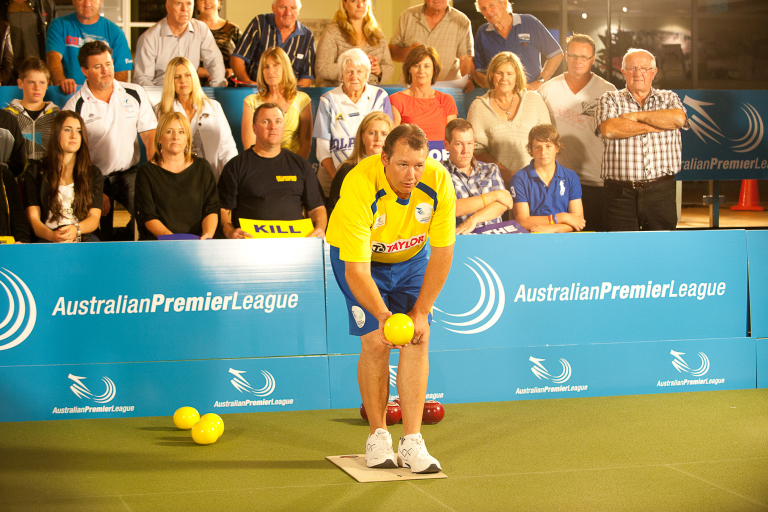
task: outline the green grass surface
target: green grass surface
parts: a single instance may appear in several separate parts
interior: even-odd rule
[[[194,444],[189,433],[174,429],[170,410],[168,417],[0,423],[0,510],[25,511],[353,510],[454,511],[768,511],[768,389],[448,405],[444,422],[422,429],[431,453],[440,460],[448,479],[359,484],[324,457],[363,452],[367,429],[356,409],[223,415],[227,430],[216,444],[204,447]],[[401,424],[390,428],[394,438],[401,434]]]

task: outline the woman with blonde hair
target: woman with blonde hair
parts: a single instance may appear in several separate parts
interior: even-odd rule
[[[297,82],[288,55],[279,47],[273,47],[266,50],[260,58],[257,74],[258,93],[247,96],[244,101],[241,128],[241,134],[244,151],[248,149],[255,143],[255,135],[252,128],[254,113],[257,107],[265,103],[276,103],[283,112],[285,128],[282,147],[305,158],[309,157],[312,139],[313,123],[310,97],[306,93],[297,90]]]
[[[340,165],[332,181],[327,207],[329,217],[339,198],[343,181],[348,173],[362,160],[370,156],[381,154],[386,137],[393,128],[393,122],[389,115],[383,112],[377,111],[370,113],[363,119],[356,132],[354,148],[349,158]]]
[[[193,156],[190,125],[185,115],[179,112],[170,112],[163,115],[159,120],[154,139],[155,151],[153,159],[140,167],[137,173],[135,187],[135,208],[141,239],[154,239],[160,235],[189,234],[205,239],[212,238],[217,227],[219,204],[217,187],[211,167],[206,160]]]
[[[59,112],[54,118],[48,143],[47,154],[42,161],[30,160],[28,168],[24,174],[27,219],[38,241],[59,242],[79,242],[92,240],[91,233],[98,228],[101,216],[102,194],[104,178],[100,170],[91,163],[84,120],[77,112],[65,110]]]
[[[371,71],[368,77],[368,83],[375,85],[387,82],[394,74],[394,66],[385,36],[379,27],[372,11],[371,0],[340,0],[338,8],[331,22],[324,30],[318,42],[316,56],[315,69],[318,86],[336,87],[342,80],[337,64],[340,55],[352,48],[359,48],[369,57],[371,64]]]
[[[192,153],[209,162],[217,181],[225,164],[237,154],[237,147],[227,120],[220,103],[207,97],[203,91],[195,67],[186,57],[174,57],[168,64],[164,78],[161,102],[154,107],[158,119],[168,113],[177,112],[186,116],[192,131],[188,134],[192,145]]]
[[[518,56],[511,52],[501,52],[492,59],[487,70],[488,92],[472,101],[466,118],[473,126],[475,138],[475,159],[485,162],[497,164],[508,188],[513,175],[528,164],[530,160],[526,147],[530,130],[537,125],[550,123],[549,113],[543,100],[536,91],[527,91],[526,75],[522,64]]]

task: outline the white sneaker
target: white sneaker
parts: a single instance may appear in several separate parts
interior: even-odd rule
[[[398,450],[398,466],[403,467],[409,467],[413,473],[434,473],[438,472],[442,469],[438,460],[431,456],[428,452],[423,439],[420,433],[406,436],[400,439]]]
[[[373,434],[369,435],[366,445],[366,452],[365,457],[368,468],[398,468],[395,460],[395,456],[393,451],[391,435],[385,429],[379,428]]]

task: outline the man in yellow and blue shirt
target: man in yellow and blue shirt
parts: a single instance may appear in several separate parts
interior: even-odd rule
[[[382,154],[369,157],[358,164],[345,179],[327,231],[327,240],[331,247],[331,260],[335,277],[346,299],[350,317],[350,334],[361,336],[361,351],[358,367],[358,384],[371,426],[366,448],[367,467],[409,467],[415,473],[433,473],[441,470],[439,462],[429,455],[420,433],[421,421],[428,378],[428,347],[432,306],[444,284],[450,269],[455,239],[455,193],[450,175],[440,163],[428,157],[428,140],[418,126],[405,124],[393,129],[386,139]],[[392,348],[400,348],[397,383],[403,417],[403,433],[395,460],[390,434],[386,429],[385,416],[389,392],[389,355]],[[383,332],[384,322],[394,313],[406,313],[414,322],[414,338],[401,348],[387,342]],[[427,240],[432,254],[427,256]]]

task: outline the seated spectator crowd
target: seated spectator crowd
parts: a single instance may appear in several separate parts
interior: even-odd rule
[[[428,0],[403,12],[389,42],[374,17],[371,0],[342,0],[316,45],[311,31],[298,20],[302,0],[273,0],[271,13],[257,15],[244,31],[218,15],[222,0],[166,0],[167,16],[140,35],[133,58],[122,30],[99,14],[102,0],[73,0],[75,13],[46,21],[45,50],[31,37],[22,59],[1,55],[3,84],[14,77],[24,96],[0,112],[0,161],[1,165],[0,236],[13,236],[17,242],[64,242],[156,239],[180,234],[198,239],[251,237],[239,219],[270,221],[312,220],[311,236],[324,237],[328,219],[344,189],[343,180],[365,158],[379,158],[388,133],[399,124],[419,125],[455,186],[457,234],[467,234],[487,225],[512,219],[531,232],[674,229],[674,174],[680,170],[680,129],[688,129],[685,109],[675,93],[652,88],[657,63],[649,51],[630,48],[621,64],[627,87],[621,91],[592,72],[596,47],[591,37],[577,33],[568,39],[565,53],[536,17],[514,13],[508,0],[477,0],[476,8],[488,21],[472,36],[468,18],[442,0]],[[243,85],[258,89],[243,102],[240,155],[222,105],[205,95],[203,88]],[[477,86],[488,89],[472,101],[465,119],[459,118],[455,100],[438,88],[461,87],[467,93]],[[8,8],[9,29],[0,26],[10,52],[14,24],[35,21]],[[402,62],[403,90],[390,95],[381,86],[394,76],[394,62]],[[62,110],[43,99],[50,84],[70,96]],[[309,95],[300,89],[315,85],[332,88],[322,95],[314,120]],[[114,201],[123,205],[132,219],[125,228],[113,229]],[[162,86],[161,100],[152,106],[145,86]],[[318,171],[308,161],[314,138]],[[566,72],[553,76],[565,56]],[[147,161],[140,165],[142,140]],[[33,0],[31,10],[45,8]],[[523,30],[527,38],[509,36]]]

